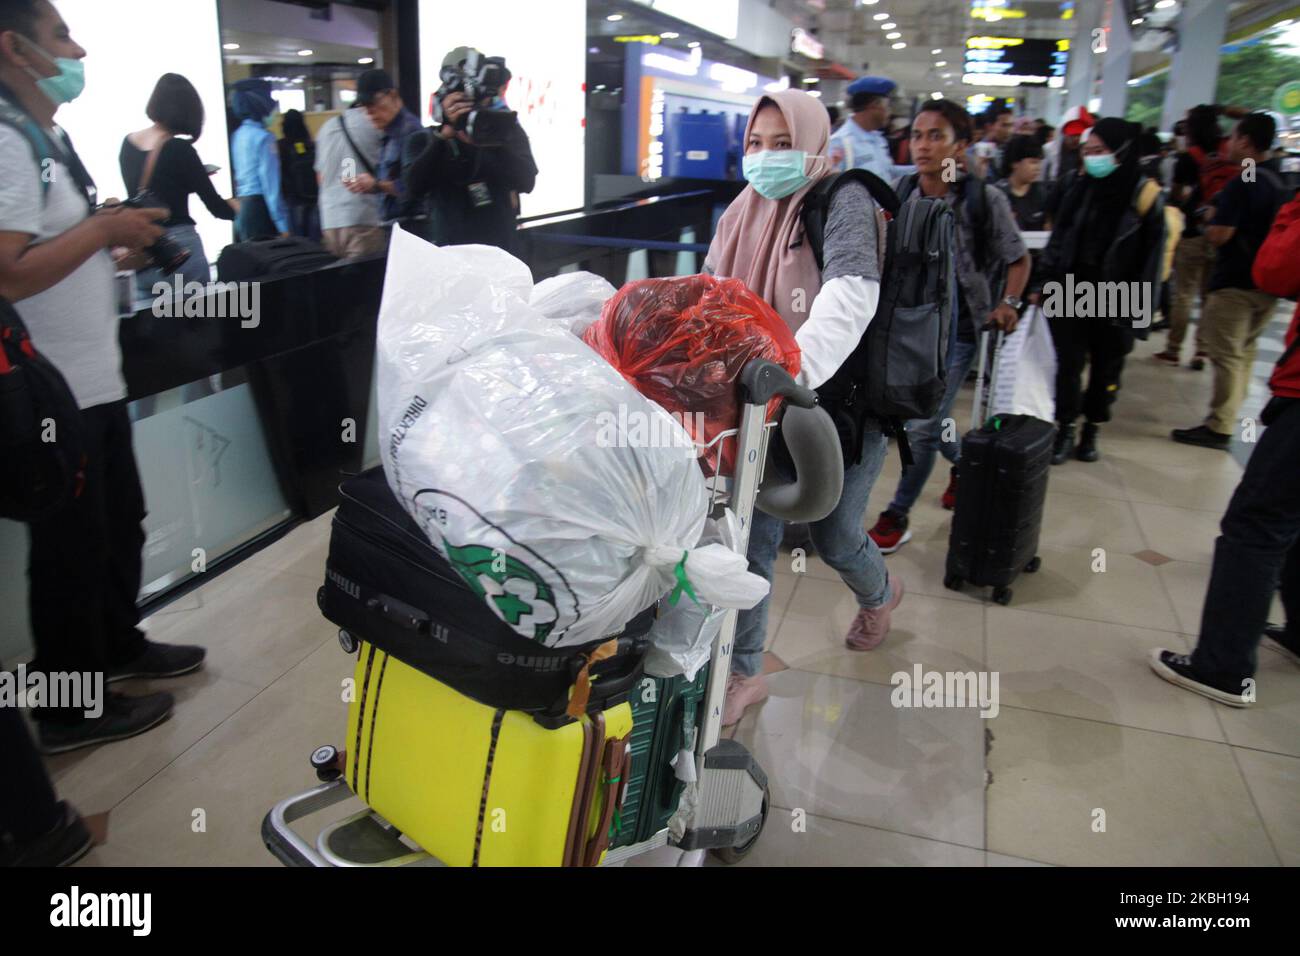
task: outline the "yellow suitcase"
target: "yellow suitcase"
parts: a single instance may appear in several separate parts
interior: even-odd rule
[[[622,800],[630,758],[631,708],[626,702],[554,729],[545,729],[524,712],[495,709],[464,696],[367,643],[362,643],[357,665],[355,693],[349,707],[346,747],[346,780],[358,797],[441,862],[453,866],[538,866],[595,865],[603,858],[616,812]]]

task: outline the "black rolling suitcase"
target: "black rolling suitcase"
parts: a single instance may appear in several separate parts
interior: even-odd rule
[[[580,647],[546,648],[521,636],[496,616],[437,552],[391,492],[379,467],[341,484],[341,502],[333,520],[324,584],[317,593],[323,616],[340,627],[340,641],[350,653],[361,639],[484,705],[527,712],[547,727],[565,722],[570,693],[591,653],[611,639],[617,639],[617,653],[590,665],[590,698],[587,710],[608,708],[625,699],[639,678],[656,610],[653,605],[628,622],[621,633]]]
[[[1006,605],[1013,595],[1010,586],[1021,571],[1034,573],[1041,563],[1037,553],[1055,433],[1055,425],[1027,415],[1000,415],[984,420],[987,349],[987,338],[982,336],[975,402],[974,428],[963,437],[958,471],[959,486],[951,529],[944,584],[948,589],[959,590],[966,584],[993,588],[993,600]],[[995,346],[994,369],[1003,336],[999,332]]]
[[[339,261],[319,243],[303,237],[292,236],[242,241],[226,246],[218,256],[217,273],[220,281],[245,281],[277,278],[310,272]]]

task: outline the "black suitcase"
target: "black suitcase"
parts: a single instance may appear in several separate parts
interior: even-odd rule
[[[244,281],[277,278],[309,272],[335,263],[339,260],[317,242],[304,237],[293,236],[251,240],[230,244],[221,251],[216,263],[219,281]]]
[[[340,640],[346,650],[352,651],[360,638],[469,697],[492,707],[528,711],[543,724],[563,723],[570,690],[592,650],[617,637],[618,653],[589,667],[592,680],[588,709],[603,709],[621,702],[639,679],[655,613],[654,605],[635,616],[620,633],[580,647],[546,648],[519,635],[492,612],[434,548],[394,496],[379,468],[340,484],[341,503],[333,519],[324,585],[317,592],[322,614],[341,628]]]
[[[965,584],[993,587],[993,599],[1000,604],[1008,604],[1012,596],[1011,584],[1021,571],[1036,572],[1041,563],[1037,553],[1055,433],[1054,424],[1026,415],[1000,415],[990,419],[964,436],[958,468],[959,484],[946,563],[945,587],[959,591]],[[982,420],[986,342],[981,340],[981,356],[975,403],[975,422]]]

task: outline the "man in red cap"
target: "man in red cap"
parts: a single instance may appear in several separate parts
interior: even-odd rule
[[[1067,111],[1061,123],[1060,136],[1044,146],[1041,179],[1050,186],[1046,207],[1049,217],[1054,217],[1065,189],[1072,176],[1077,175],[1082,167],[1080,147],[1083,135],[1096,123],[1095,117],[1082,107],[1074,107]]]

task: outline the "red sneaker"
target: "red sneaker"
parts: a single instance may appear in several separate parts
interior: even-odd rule
[[[951,470],[950,480],[948,485],[941,497],[941,505],[946,510],[954,510],[955,506],[958,485],[957,468],[954,466]]]
[[[883,554],[890,554],[895,552],[905,543],[911,539],[912,535],[908,528],[908,521],[907,517],[891,510],[882,512],[876,524],[869,530],[868,534],[877,545]]]

